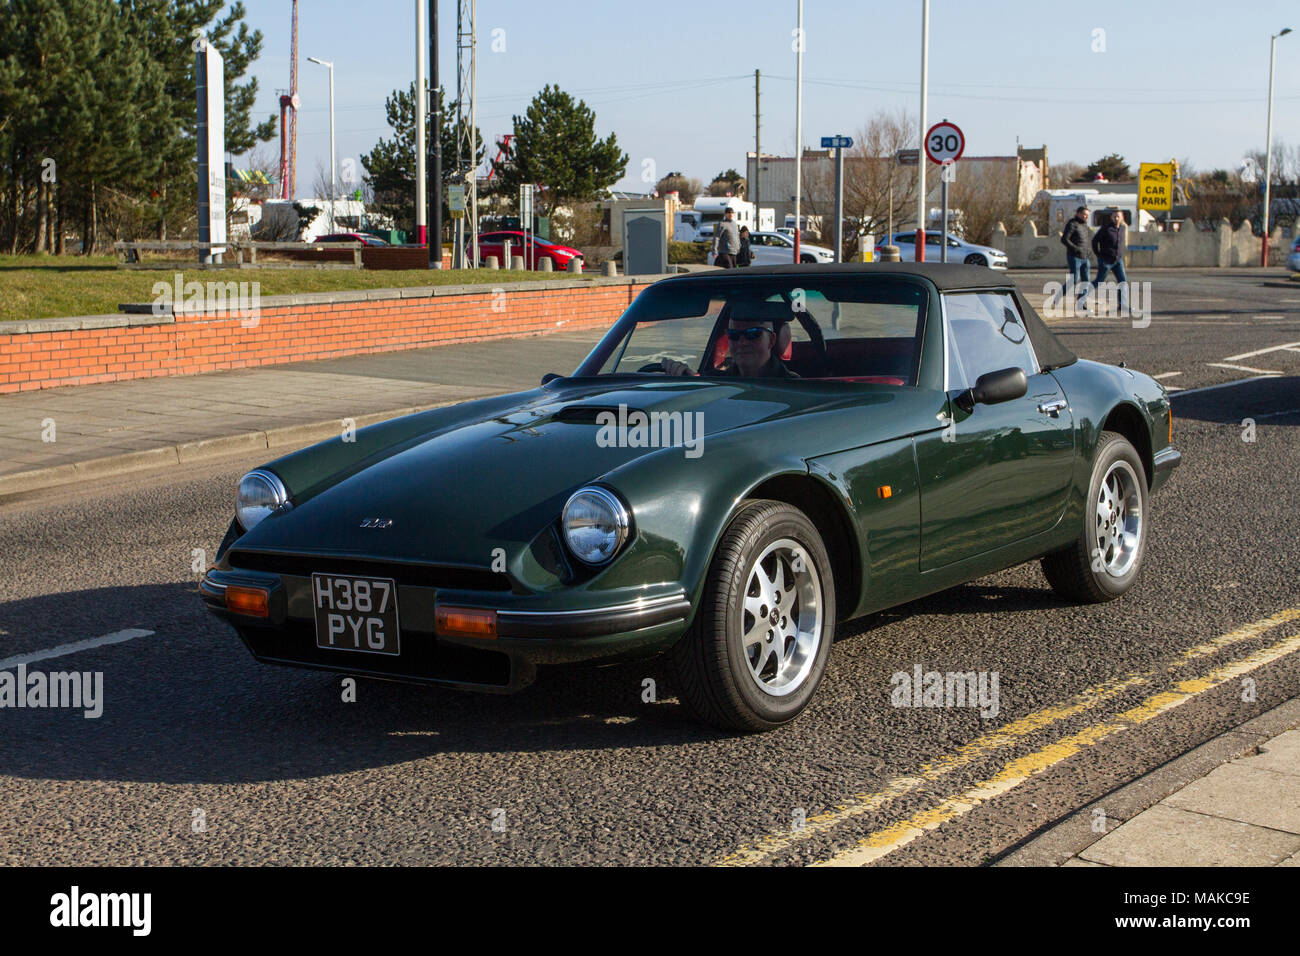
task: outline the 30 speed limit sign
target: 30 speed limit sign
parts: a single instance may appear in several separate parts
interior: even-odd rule
[[[924,142],[925,151],[930,160],[938,165],[959,159],[964,151],[965,142],[963,132],[955,125],[945,120],[934,125],[927,131]]]

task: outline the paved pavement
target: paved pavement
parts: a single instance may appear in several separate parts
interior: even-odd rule
[[[525,339],[477,343],[206,374],[31,391],[0,397],[0,495],[97,477],[262,448],[287,450],[335,435],[350,424],[356,427],[430,407],[535,386],[547,371],[570,372],[603,333],[587,331]]]
[[[7,711],[0,779],[12,799],[0,811],[0,861],[8,863],[451,862],[838,862],[1111,865],[1148,861],[1143,846],[1179,850],[1179,862],[1295,863],[1300,665],[1295,569],[1300,563],[1300,520],[1293,475],[1300,444],[1300,313],[1260,277],[1230,273],[1155,284],[1164,305],[1147,330],[1113,319],[1068,320],[1057,327],[1080,355],[1144,368],[1175,388],[1176,439],[1187,461],[1153,504],[1156,528],[1141,586],[1114,605],[1080,608],[1053,600],[1036,565],[1026,565],[843,627],[827,677],[810,712],[793,727],[759,738],[718,735],[683,718],[657,663],[551,674],[515,699],[432,693],[423,688],[365,684],[358,704],[340,704],[337,679],[256,665],[195,599],[193,563],[222,537],[236,475],[271,455],[254,442],[204,462],[180,455],[181,444],[250,431],[268,444],[349,418],[535,384],[543,372],[570,370],[595,338],[577,335],[351,358],[298,366],[30,393],[0,398],[0,436],[37,446],[41,419],[54,417],[58,438],[22,465],[73,466],[114,451],[131,423],[126,453],[173,448],[174,466],[18,494],[0,501],[0,670],[25,654],[104,673],[108,699],[102,719],[32,710]],[[1002,674],[1003,711],[991,725],[964,711],[901,711],[888,706],[889,674],[919,662]],[[132,639],[72,652],[78,640],[129,631]],[[647,673],[662,682],[657,703],[641,699]],[[196,808],[210,821],[202,837],[190,829]],[[1017,276],[1029,289],[1055,274]],[[500,809],[509,831],[490,827]]]
[[[998,866],[1137,867],[1300,866],[1300,697],[1217,737],[1077,811],[1039,833],[999,861]]]

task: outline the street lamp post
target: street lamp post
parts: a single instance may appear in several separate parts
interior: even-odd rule
[[[1265,163],[1265,175],[1262,225],[1263,229],[1261,255],[1261,266],[1268,266],[1270,216],[1271,156],[1272,115],[1276,40],[1292,31],[1285,27],[1280,33],[1272,36],[1270,43],[1270,58]]]
[[[794,263],[798,264],[801,256],[802,217],[801,213],[802,191],[802,102],[803,56],[805,41],[803,29],[803,0],[798,0],[797,4],[796,91],[796,125],[795,198],[794,251],[793,249]]]
[[[329,186],[330,216],[330,233],[336,232],[335,213],[336,161],[335,138],[335,120],[334,65],[333,61],[326,61],[309,56],[308,61],[326,67],[329,72],[330,126],[330,182]]]
[[[927,159],[924,138],[928,128],[927,123],[929,20],[930,0],[923,0],[922,13],[921,81],[920,90],[920,152],[918,164],[918,219],[914,261],[921,262],[925,261],[925,231],[928,215],[925,179]]]

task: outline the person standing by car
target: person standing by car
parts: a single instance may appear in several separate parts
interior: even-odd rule
[[[1125,229],[1122,211],[1113,210],[1110,223],[1100,227],[1092,239],[1091,247],[1098,260],[1098,270],[1096,287],[1100,287],[1109,273],[1113,271],[1119,287],[1119,304],[1121,311],[1127,309],[1127,277],[1123,259],[1125,251]]]
[[[747,226],[741,226],[739,230],[739,249],[736,262],[738,267],[747,267],[751,265],[753,261],[753,256],[751,246],[751,236]]]
[[[736,264],[736,257],[740,250],[740,235],[734,219],[734,210],[729,208],[724,211],[723,218],[715,227],[712,251],[715,258],[714,264],[721,268],[734,268]]]
[[[1089,252],[1091,233],[1087,225],[1087,206],[1079,206],[1072,218],[1067,222],[1061,235],[1061,243],[1065,246],[1070,277],[1067,283],[1067,290],[1072,287],[1076,293],[1079,314],[1086,314],[1086,305],[1090,284],[1090,271]]]

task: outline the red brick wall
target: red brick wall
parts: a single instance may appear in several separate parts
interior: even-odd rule
[[[395,351],[464,342],[535,335],[561,330],[599,327],[611,324],[646,285],[639,284],[472,293],[421,298],[270,307],[264,305],[256,325],[244,329],[238,316],[219,318],[178,315],[175,323],[66,331],[5,334],[0,323],[0,393],[167,375],[182,375],[366,353]]]

